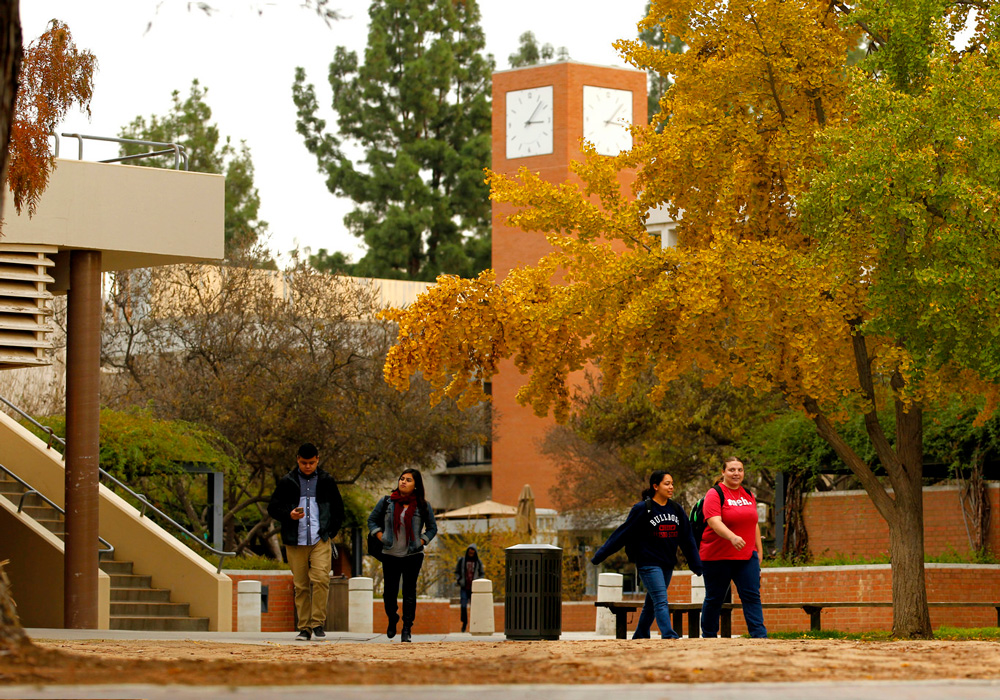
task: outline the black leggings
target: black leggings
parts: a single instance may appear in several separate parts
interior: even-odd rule
[[[417,581],[424,557],[423,552],[403,557],[383,556],[384,602],[384,607],[387,617],[391,620],[398,618],[397,596],[399,591],[400,580],[402,577],[402,595],[403,601],[402,620],[405,627],[412,626],[415,616],[417,593]]]

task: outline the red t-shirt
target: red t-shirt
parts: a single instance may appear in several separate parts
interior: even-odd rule
[[[746,545],[742,550],[738,550],[727,540],[720,537],[710,526],[706,525],[700,547],[700,556],[703,561],[726,560],[749,560],[756,549],[756,531],[758,520],[756,501],[750,493],[741,487],[737,490],[730,490],[723,484],[719,484],[726,501],[724,509],[720,503],[717,491],[712,487],[704,497],[703,511],[706,522],[711,517],[722,516],[722,521],[731,531],[745,540]]]

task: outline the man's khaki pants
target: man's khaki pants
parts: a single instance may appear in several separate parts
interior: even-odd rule
[[[326,626],[328,593],[330,581],[332,550],[330,540],[321,541],[314,545],[286,545],[286,555],[293,575],[294,597],[299,630]]]

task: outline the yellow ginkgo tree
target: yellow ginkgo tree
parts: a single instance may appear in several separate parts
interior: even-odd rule
[[[411,308],[393,313],[400,337],[385,366],[386,379],[400,388],[419,371],[444,394],[475,403],[501,358],[512,358],[527,377],[518,400],[562,418],[568,409],[567,375],[592,363],[601,369],[605,390],[626,393],[651,362],[661,386],[694,367],[711,383],[723,380],[764,391],[777,390],[814,420],[817,429],[860,480],[890,529],[895,636],[931,637],[923,564],[922,412],[946,393],[960,392],[993,410],[1000,378],[1000,88],[998,4],[990,0],[653,0],[645,25],[682,39],[688,50],[677,55],[625,40],[617,46],[632,63],[672,76],[673,84],[662,100],[663,130],[636,128],[634,149],[613,159],[590,154],[574,168],[581,184],[552,184],[523,169],[514,179],[491,175],[492,198],[517,206],[511,222],[547,237],[554,251],[535,266],[514,270],[499,284],[490,270],[471,280],[444,277]],[[840,437],[837,425],[848,415],[862,415],[883,477]],[[664,249],[643,227],[649,209],[665,204],[677,222],[677,246]],[[895,434],[886,434],[876,418],[879,407],[895,407]],[[633,191],[623,192],[616,176],[623,168],[637,171]],[[850,67],[847,54],[861,43],[867,58]],[[968,25],[972,36],[960,47],[955,37]]]

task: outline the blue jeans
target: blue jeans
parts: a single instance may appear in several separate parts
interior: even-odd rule
[[[646,597],[632,639],[649,639],[651,627],[654,616],[662,636],[664,639],[680,637],[672,628],[669,613],[667,590],[672,576],[672,569],[658,565],[637,566],[637,571],[647,591]]]
[[[767,630],[764,624],[759,587],[760,581],[760,564],[757,552],[754,552],[749,560],[727,560],[703,561],[705,586],[705,595],[701,615],[702,637],[711,638],[717,637],[721,610],[731,583],[735,583],[741,601],[744,618],[751,637],[758,638],[767,638]]]

